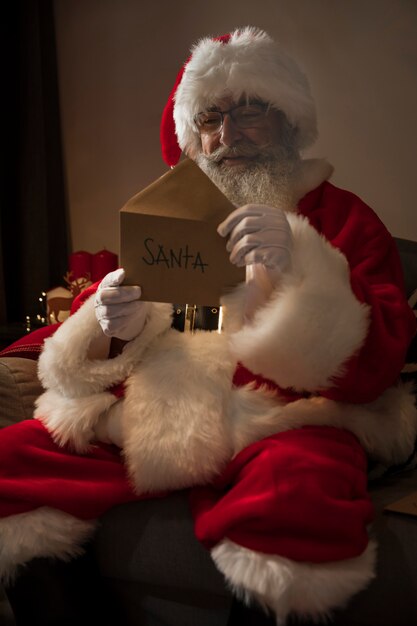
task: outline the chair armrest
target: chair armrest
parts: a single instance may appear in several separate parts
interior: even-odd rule
[[[37,376],[37,361],[29,359],[17,357],[5,357],[0,359],[0,428],[23,420],[32,418],[33,414],[35,399],[41,394],[43,390]]]

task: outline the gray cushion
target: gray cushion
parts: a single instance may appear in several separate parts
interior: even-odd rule
[[[143,500],[115,507],[103,516],[94,543],[94,547],[99,568],[126,612],[126,624],[137,624],[140,617],[144,624],[155,625],[181,624],[181,626],[220,626],[227,623],[232,597],[225,585],[223,576],[215,567],[209,553],[196,539],[193,528],[193,522],[189,508],[187,492],[177,492],[160,499]]]
[[[32,418],[35,400],[42,392],[42,387],[37,377],[37,362],[32,360],[18,357],[5,357],[0,359],[0,428],[23,420]]]
[[[377,517],[371,531],[378,544],[377,575],[368,588],[354,597],[345,611],[337,611],[334,616],[334,626],[410,626],[417,623],[417,517],[383,511],[385,506],[417,490],[417,469],[395,477],[385,478],[372,485],[370,491],[377,513]]]
[[[195,537],[186,493],[180,492],[162,499],[146,500],[119,506],[106,513],[102,518],[95,542],[95,549],[100,570],[132,618],[127,618],[127,624],[134,624],[139,615],[150,620],[149,624],[179,624],[186,626],[227,623],[227,609],[230,602],[230,593],[206,550],[200,545]],[[417,623],[417,596],[416,591],[417,569],[417,517],[384,512],[384,507],[417,489],[417,469],[396,476],[375,481],[370,489],[377,516],[370,532],[378,544],[377,575],[368,588],[354,597],[346,608],[335,612],[328,626],[410,626]],[[292,619],[292,624],[307,624]],[[216,609],[219,615],[213,619]]]

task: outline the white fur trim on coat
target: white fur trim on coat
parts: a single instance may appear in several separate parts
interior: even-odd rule
[[[297,205],[304,196],[311,191],[317,188],[324,182],[330,178],[334,170],[333,166],[324,159],[315,159],[301,159],[299,163],[292,191],[294,204]]]
[[[404,462],[412,452],[417,434],[417,410],[410,385],[399,385],[385,391],[377,400],[367,404],[345,404],[319,397],[314,397],[286,403],[265,387],[255,390],[251,384],[235,389],[232,384],[235,362],[228,349],[227,336],[215,333],[199,332],[194,335],[179,333],[172,330],[157,341],[129,378],[125,398],[114,405],[121,424],[122,437],[115,442],[124,449],[125,462],[132,480],[138,493],[186,487],[207,482],[217,475],[234,455],[252,443],[273,434],[300,428],[307,425],[336,427],[353,433],[371,458],[387,465]]]
[[[275,395],[233,388],[232,380],[236,364],[230,353],[227,337],[214,332],[179,333],[172,329],[155,341],[128,379],[125,397],[113,405],[107,413],[102,415],[94,431],[101,441],[110,441],[124,449],[124,460],[133,484],[138,493],[184,488],[194,485],[207,483],[219,474],[234,454],[251,443],[279,431],[284,405],[278,401]]]
[[[232,396],[231,410],[234,427],[234,445],[236,453],[261,437],[262,429],[266,435],[296,429],[306,426],[330,426],[350,431],[355,435],[370,458],[388,466],[406,461],[413,451],[417,435],[417,409],[415,405],[415,397],[411,385],[400,384],[387,390],[375,401],[365,404],[354,404],[340,403],[321,397],[302,399],[286,404],[278,401],[274,393],[263,388],[256,390],[250,385],[235,389]]]
[[[293,388],[300,391],[314,391],[332,386],[332,378],[342,374],[345,362],[359,350],[365,341],[369,324],[369,307],[359,302],[351,290],[348,264],[344,255],[334,247],[310,225],[306,218],[287,212],[294,243],[291,269],[284,273],[280,282],[266,304],[257,310],[251,323],[243,324],[245,285],[224,299],[226,311],[226,330],[230,329],[232,350],[236,359],[254,373],[274,381],[283,388]]]
[[[180,333],[172,330],[154,343],[152,350],[130,376],[123,405],[124,450],[125,460],[131,478],[138,492],[183,488],[207,482],[220,472],[233,455],[233,447],[229,404],[231,399],[232,381],[235,364],[231,359],[226,338],[215,332]]]
[[[36,404],[35,417],[41,421],[59,445],[69,445],[79,453],[87,452],[90,442],[95,438],[94,429],[102,414],[106,413],[116,400],[115,396],[105,389],[125,381],[134,368],[140,361],[152,343],[171,326],[172,306],[167,304],[152,303],[149,307],[148,317],[143,330],[139,336],[125,346],[121,354],[112,359],[90,359],[90,347],[103,334],[95,315],[93,294],[79,310],[62,324],[51,338],[46,340],[38,365],[39,378],[47,391],[38,398]]]
[[[11,516],[0,519],[0,582],[6,583],[11,581],[16,573],[18,566],[23,565],[35,557],[54,557],[64,560],[68,560],[79,555],[83,552],[82,546],[95,530],[95,521],[83,521],[64,512],[48,507],[42,507],[29,512]]]
[[[39,359],[38,372],[40,380],[45,388],[54,390],[65,396],[76,398],[102,392],[113,385],[123,382],[132,370],[133,366],[140,361],[143,354],[153,340],[171,326],[172,306],[167,304],[151,303],[144,328],[140,335],[126,345],[122,353],[113,359],[88,359],[90,345],[101,335],[102,331],[94,312],[94,294],[83,304],[77,312],[66,320],[50,338],[46,339],[42,354]]]
[[[210,552],[217,567],[225,576],[233,591],[247,603],[256,600],[264,609],[273,611],[279,624],[284,624],[287,617],[291,614],[314,620],[325,619],[333,609],[344,606],[354,594],[365,588],[374,577],[376,554],[376,546],[372,541],[359,557],[346,560],[324,563],[304,563],[273,555],[262,554],[240,546],[227,539],[219,544]]]
[[[215,100],[227,94],[238,101],[241,96],[257,97],[271,104],[274,108],[283,111],[289,121],[297,130],[298,148],[305,148],[315,141],[317,133],[316,111],[307,78],[298,66],[268,34],[258,28],[248,27],[233,32],[230,40],[227,44],[205,37],[193,47],[191,59],[186,66],[184,74],[175,94],[174,117],[179,145],[184,151],[197,143],[198,133],[193,120],[195,114],[214,104]]]
[[[88,451],[90,443],[94,438],[94,428],[100,417],[104,413],[117,401],[117,397],[107,391],[79,398],[69,398],[53,390],[47,390],[36,400],[34,417],[42,422],[57,444],[61,446],[69,445],[76,453],[84,453]]]

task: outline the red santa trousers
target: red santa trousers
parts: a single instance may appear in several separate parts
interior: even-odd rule
[[[192,488],[190,492],[196,535],[209,549],[225,537],[250,549],[302,561],[321,562],[352,558],[362,553],[368,542],[366,527],[372,521],[372,506],[367,492],[366,457],[355,437],[349,432],[329,427],[305,427],[272,436],[251,445],[236,456],[212,485]],[[101,444],[94,446],[88,454],[79,455],[56,445],[42,424],[36,420],[29,420],[0,430],[0,517],[15,515],[44,506],[56,508],[83,519],[95,519],[115,505],[147,497],[160,497],[164,494],[143,496],[136,494],[128,479],[119,449],[114,446]]]

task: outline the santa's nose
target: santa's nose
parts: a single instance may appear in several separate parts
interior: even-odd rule
[[[234,145],[238,141],[242,138],[243,135],[232,119],[229,113],[225,113],[223,116],[223,122],[220,131],[220,142],[224,145],[230,147]]]

